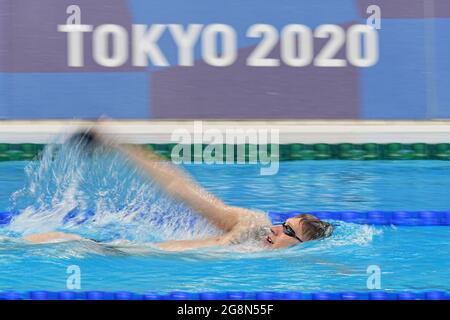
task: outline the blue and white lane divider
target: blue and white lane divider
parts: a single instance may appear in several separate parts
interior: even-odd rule
[[[288,218],[293,217],[302,213],[308,213],[324,220],[337,220],[351,223],[375,225],[387,225],[410,226],[450,226],[450,211],[422,211],[418,212],[406,211],[375,211],[355,212],[351,211],[333,212],[309,212],[293,211],[291,212],[269,212],[269,215],[275,224],[284,222]]]
[[[291,217],[304,213],[308,213],[314,215],[323,220],[337,220],[351,223],[375,225],[419,226],[450,226],[450,211],[372,211],[356,212],[352,211],[332,212],[326,212],[322,211],[318,212],[290,211],[292,212],[269,212],[269,216],[274,224],[279,224]],[[9,224],[14,216],[19,213],[7,212],[0,212],[0,226]],[[70,211],[63,220],[67,222],[79,215],[76,211]],[[90,211],[84,214],[85,220],[90,216],[94,216],[93,212]],[[79,220],[80,223],[84,222]]]
[[[310,293],[300,292],[202,292],[198,293],[182,292],[158,293],[153,292],[143,293],[136,293],[124,291],[116,292],[89,291],[83,292],[66,291],[58,292],[42,291],[16,292],[11,291],[0,293],[0,300],[450,300],[450,292],[440,291],[435,291],[415,292],[411,291],[403,292],[386,292],[382,291],[362,292],[314,292]]]

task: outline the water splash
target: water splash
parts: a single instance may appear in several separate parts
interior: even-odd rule
[[[12,195],[10,211],[21,212],[13,220],[8,228],[10,232],[21,235],[53,231],[73,232],[85,237],[106,241],[117,239],[126,239],[137,242],[162,241],[168,239],[184,239],[201,238],[219,233],[206,220],[196,216],[189,208],[167,197],[149,178],[144,176],[123,155],[101,148],[97,149],[92,155],[86,155],[79,144],[67,143],[62,145],[50,144],[44,150],[40,161],[30,162],[26,168],[26,185]]]
[[[119,252],[130,254],[150,254],[171,256],[147,244],[166,240],[204,238],[221,233],[205,220],[199,217],[187,207],[167,197],[149,178],[145,176],[122,155],[102,148],[97,149],[92,155],[86,155],[78,144],[68,143],[63,145],[49,144],[44,150],[40,161],[30,162],[26,168],[26,183],[24,187],[13,194],[11,198],[12,205],[10,210],[20,212],[13,220],[7,229],[6,235],[24,236],[29,234],[53,231],[59,231],[79,234],[84,237],[110,243]],[[321,241],[316,241],[291,248],[270,253],[271,257],[295,255],[299,256],[339,246],[354,245],[366,245],[378,231],[371,227],[344,223],[340,224],[332,238]],[[221,257],[231,258],[226,253],[233,252],[233,258],[260,258],[266,250],[259,241],[249,241],[242,244],[219,248],[201,249],[181,254],[183,258],[217,259]],[[102,250],[98,249],[98,244],[87,242],[79,246],[75,244],[52,244],[66,252],[62,255],[71,254],[76,256],[92,253],[102,254]],[[42,252],[48,252],[44,246]]]

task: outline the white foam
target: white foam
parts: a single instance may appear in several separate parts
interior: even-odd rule
[[[188,239],[218,234],[217,230],[210,226],[204,219],[196,218],[193,212],[181,204],[175,202],[164,195],[149,179],[145,178],[120,155],[100,150],[91,158],[84,156],[77,145],[63,145],[59,148],[54,145],[48,145],[44,151],[41,161],[29,163],[25,170],[27,179],[25,187],[13,194],[11,211],[18,211],[22,213],[14,218],[8,228],[23,235],[58,230],[68,232],[80,232],[89,237],[123,238],[143,242],[170,239]],[[94,217],[89,217],[85,223],[80,225],[79,221],[87,217],[83,214],[66,222],[63,218],[73,210],[85,213],[92,209],[95,213]]]

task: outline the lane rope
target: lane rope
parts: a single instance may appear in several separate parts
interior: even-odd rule
[[[181,292],[159,293],[155,292],[139,293],[124,291],[111,292],[97,291],[81,291],[83,292],[67,291],[56,292],[48,291],[33,291],[23,292],[9,291],[0,293],[0,300],[450,300],[450,292],[442,291],[415,291],[393,292],[378,291],[358,292],[240,292],[236,291],[226,292],[201,292],[197,293],[189,292]]]
[[[450,226],[450,211],[367,211],[359,212],[353,211],[331,212],[320,211],[318,212],[291,211],[289,212],[269,212],[269,216],[274,224],[279,224],[287,219],[303,213],[309,213],[323,220],[334,220],[360,224],[377,225],[415,226]],[[0,212],[0,226],[7,226],[11,221],[19,213],[9,212]],[[78,216],[78,212],[70,211],[64,218],[65,223]],[[91,211],[84,213],[85,219],[79,221],[80,224],[95,214]]]

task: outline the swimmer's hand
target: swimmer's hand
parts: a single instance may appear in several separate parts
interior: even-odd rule
[[[68,143],[86,152],[90,155],[92,155],[93,151],[97,148],[103,145],[103,143],[99,137],[96,131],[92,129],[89,130],[81,131],[74,134],[67,140],[67,144]]]
[[[67,142],[77,148],[79,148],[86,153],[91,156],[95,150],[102,147],[118,151],[122,151],[122,148],[111,139],[103,134],[97,129],[93,128],[77,132],[70,136]]]

